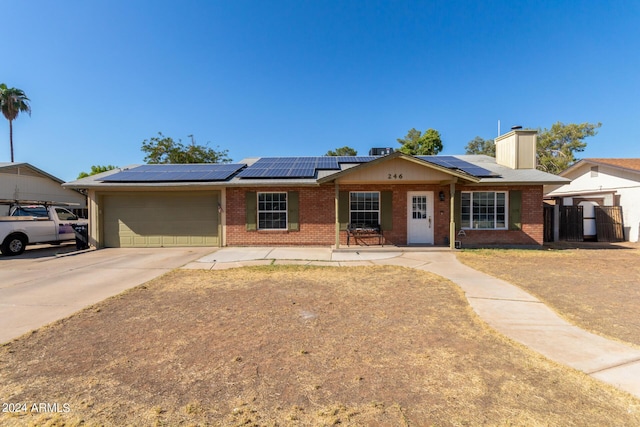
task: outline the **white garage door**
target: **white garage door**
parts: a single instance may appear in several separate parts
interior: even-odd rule
[[[218,204],[220,197],[220,192],[160,192],[156,193],[129,192],[102,196],[102,214],[105,247],[155,247],[188,246],[219,246],[219,221]]]

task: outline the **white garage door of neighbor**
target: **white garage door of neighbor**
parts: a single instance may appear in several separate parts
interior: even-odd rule
[[[188,246],[219,246],[218,225],[218,204],[220,197],[220,192],[195,193],[185,192],[148,193],[131,192],[103,196],[102,203],[104,239],[104,247],[155,247]]]

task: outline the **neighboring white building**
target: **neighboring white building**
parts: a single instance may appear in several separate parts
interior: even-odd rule
[[[639,242],[640,212],[640,158],[590,158],[581,160],[563,172],[559,175],[572,180],[569,184],[558,186],[545,186],[545,197],[555,199],[557,203],[563,206],[584,206],[584,235],[589,236],[595,234],[595,221],[589,222],[593,217],[594,206],[622,206],[625,241]]]
[[[64,181],[41,170],[27,163],[6,163],[0,162],[0,199],[9,200],[21,200],[48,201],[73,204],[70,209],[76,211],[86,209],[86,197],[78,191],[61,187]],[[9,206],[4,204],[0,204],[0,216],[7,215]]]

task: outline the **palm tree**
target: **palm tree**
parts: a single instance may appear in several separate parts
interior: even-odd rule
[[[29,99],[22,90],[15,88],[8,88],[3,82],[0,86],[0,109],[5,117],[9,122],[10,128],[10,138],[11,158],[11,162],[14,162],[13,138],[12,122],[16,119],[20,112],[26,112],[31,116],[31,108],[29,104]]]

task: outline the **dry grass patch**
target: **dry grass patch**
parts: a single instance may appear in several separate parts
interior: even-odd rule
[[[597,249],[541,250],[502,250],[498,249],[468,250],[458,254],[458,259],[469,266],[517,285],[539,298],[571,322],[585,329],[610,337],[640,346],[640,319],[638,315],[640,304],[640,248],[631,246],[625,249]]]
[[[575,371],[558,366],[494,333],[475,317],[456,286],[437,276],[398,267],[337,268],[272,266],[221,271],[176,271],[0,348],[0,399],[4,402],[68,402],[72,411],[61,414],[0,414],[0,424],[67,425],[257,425],[261,426],[318,425],[524,425],[528,426],[613,425],[640,425],[640,401]]]

